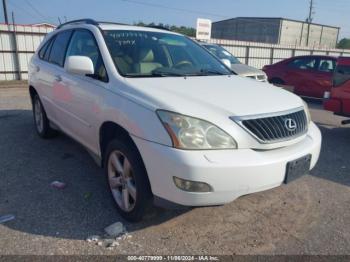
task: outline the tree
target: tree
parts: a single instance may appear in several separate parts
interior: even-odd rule
[[[337,48],[344,49],[350,49],[350,39],[346,38],[344,38],[337,44]]]
[[[156,27],[165,28],[171,31],[179,33],[186,35],[190,37],[195,37],[196,33],[196,29],[191,27],[181,26],[170,25],[166,24],[160,23],[157,24],[152,22],[152,23],[147,24],[141,21],[140,22],[134,23],[134,25],[141,26],[151,26]]]

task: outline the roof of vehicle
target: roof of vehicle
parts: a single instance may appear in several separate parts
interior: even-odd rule
[[[66,23],[62,24],[57,27],[58,30],[63,28],[67,26],[88,25],[92,25],[97,27],[101,29],[102,30],[127,30],[140,31],[159,32],[177,34],[179,33],[169,31],[167,28],[163,28],[159,26],[137,26],[124,24],[120,23],[112,22],[96,21],[92,19],[80,19],[78,20],[73,20]]]
[[[301,58],[319,58],[332,59],[336,60],[339,58],[335,56],[319,55],[301,55],[299,56],[295,56],[288,58],[285,59],[280,61],[279,63],[280,63],[296,59]],[[277,62],[276,64],[278,64]]]
[[[197,39],[197,41],[200,45],[215,46],[220,46],[216,44],[215,44],[202,41],[198,41]]]

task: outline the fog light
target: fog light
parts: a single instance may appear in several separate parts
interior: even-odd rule
[[[182,190],[190,192],[210,192],[212,191],[211,187],[207,184],[203,182],[199,182],[182,179],[177,177],[173,177],[174,182],[177,187]]]

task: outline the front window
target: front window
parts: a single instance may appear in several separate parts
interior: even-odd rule
[[[220,46],[212,45],[204,45],[205,49],[206,48],[212,53],[220,59],[226,59],[230,60],[231,64],[240,64],[241,62],[234,56],[224,48]]]
[[[104,33],[105,40],[113,60],[120,74],[127,77],[154,77],[177,76],[195,76],[218,75],[226,75],[233,73],[228,69],[217,59],[203,48],[191,40],[183,36],[167,33],[143,31],[119,30],[106,30]]]
[[[289,66],[296,69],[305,70],[311,70],[315,69],[316,63],[316,58],[298,58],[289,63]]]

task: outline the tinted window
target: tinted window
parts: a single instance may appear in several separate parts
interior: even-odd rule
[[[66,49],[72,32],[73,31],[69,30],[58,34],[55,39],[52,46],[50,54],[49,62],[56,64],[60,66],[63,66],[64,62]]]
[[[46,61],[50,60],[49,59],[50,51],[51,51],[52,45],[54,41],[55,37],[54,37],[48,41],[48,44],[46,49],[43,55],[42,59]]]
[[[38,54],[39,56],[39,58],[43,59],[46,51],[47,51],[49,44],[50,46],[51,40],[48,40],[43,46],[40,50]]]
[[[144,31],[111,30],[104,31],[105,40],[113,60],[118,70],[122,75],[130,77],[158,77],[175,76],[220,75],[233,74],[220,61],[203,48],[193,41],[183,36],[169,33]]]
[[[204,45],[204,47],[208,49],[210,52],[216,56],[221,59],[226,59],[230,60],[231,64],[240,64],[240,61],[234,56],[225,49],[223,47],[214,45]]]
[[[316,62],[316,58],[298,58],[289,63],[289,66],[293,68],[304,70],[310,70],[315,69]]]
[[[318,65],[318,70],[324,72],[333,72],[335,68],[335,61],[330,59],[320,59],[319,66]]]
[[[94,70],[95,74],[92,77],[96,78],[103,81],[108,81],[106,70],[104,65],[103,60],[96,42],[94,37],[90,31],[86,30],[78,30],[80,31],[75,31],[73,35],[70,43],[68,47],[66,56],[85,56],[89,57],[92,61],[94,66]]]
[[[334,76],[333,83],[335,87],[338,86],[339,86],[350,80],[350,66],[338,66],[336,69]]]

